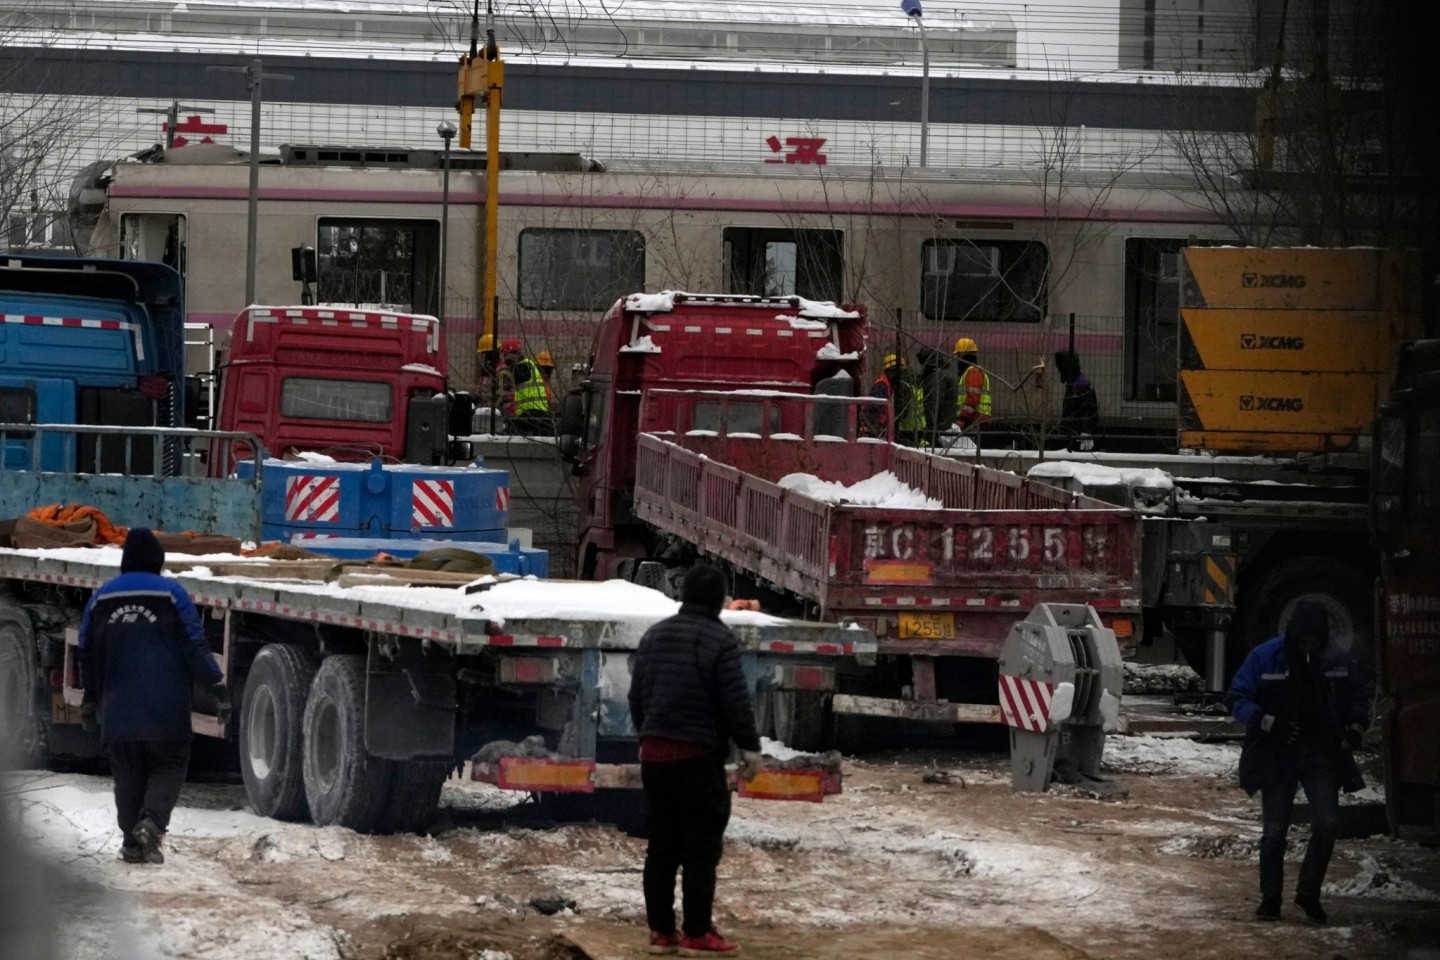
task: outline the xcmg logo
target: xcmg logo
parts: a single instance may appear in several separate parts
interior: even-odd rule
[[[1269,336],[1243,332],[1240,336],[1240,345],[1242,350],[1303,350],[1305,345],[1304,338],[1300,336]]]
[[[1304,408],[1304,402],[1302,397],[1270,397],[1250,395],[1241,395],[1239,399],[1239,406],[1242,411],[1300,413]]]
[[[1242,283],[1245,288],[1290,288],[1299,289],[1306,287],[1306,276],[1296,274],[1263,274],[1251,272],[1242,273]]]

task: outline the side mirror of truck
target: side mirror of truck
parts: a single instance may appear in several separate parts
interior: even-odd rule
[[[203,429],[207,427],[211,411],[203,407],[202,400],[204,396],[203,385],[200,378],[196,376],[187,376],[184,380],[183,405],[184,416],[183,420],[184,426],[195,429]]]
[[[567,393],[562,404],[559,433],[557,444],[561,457],[568,462],[577,463],[584,448],[584,438],[586,419],[586,388],[582,386]]]
[[[473,417],[475,405],[472,396],[466,391],[450,391],[447,395],[449,400],[448,413],[447,432],[451,437],[468,436],[473,433]]]
[[[448,450],[448,435],[447,431],[449,398],[443,394],[427,396],[417,396],[410,399],[406,424],[406,462],[422,465],[437,465],[445,463]]]

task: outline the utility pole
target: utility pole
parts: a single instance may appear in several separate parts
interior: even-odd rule
[[[181,105],[178,100],[173,100],[168,108],[137,108],[136,112],[140,114],[152,114],[165,115],[167,119],[165,128],[166,136],[166,150],[173,149],[176,132],[180,111],[197,114],[203,113],[214,114],[215,110],[211,108],[188,105]]]
[[[292,75],[264,73],[261,58],[256,58],[247,67],[215,66],[206,67],[209,71],[240,73],[245,75],[247,89],[252,98],[247,229],[245,306],[252,305],[255,301],[258,212],[260,132],[261,119],[262,80],[294,80]]]

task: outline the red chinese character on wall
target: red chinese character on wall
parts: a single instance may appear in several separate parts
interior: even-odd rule
[[[772,153],[781,154],[784,147],[791,148],[789,152],[782,155],[766,158],[765,163],[805,164],[826,165],[827,158],[820,150],[826,142],[826,138],[814,137],[786,137],[783,148],[779,137],[770,136],[765,140]]]
[[[199,143],[215,143],[210,134],[224,134],[228,132],[228,125],[218,123],[206,123],[197,115],[193,115],[177,123],[175,127],[176,136],[174,140],[174,146],[179,147],[184,145],[190,141],[180,134],[204,134]],[[162,123],[162,130],[168,129],[168,124]]]

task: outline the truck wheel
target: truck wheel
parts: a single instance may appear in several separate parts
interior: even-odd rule
[[[302,820],[308,817],[304,784],[303,731],[306,702],[317,667],[315,657],[303,648],[288,644],[271,644],[264,647],[254,659],[244,683],[238,741],[241,772],[250,805],[257,815],[286,820]]]
[[[1375,655],[1370,626],[1372,622],[1371,586],[1364,574],[1352,567],[1328,557],[1302,556],[1274,567],[1246,586],[1237,599],[1235,626],[1227,645],[1226,684],[1253,647],[1281,633],[1300,600],[1317,600],[1329,613],[1332,642],[1351,653],[1362,666],[1373,672]]]
[[[32,759],[38,745],[36,733],[36,678],[35,651],[29,620],[23,609],[0,604],[0,768],[11,768],[22,765]]]
[[[773,722],[776,738],[793,749],[808,752],[824,750],[828,746],[827,727],[827,703],[824,694],[805,691],[775,691],[772,695]]]
[[[364,740],[365,657],[357,655],[335,655],[324,659],[314,677],[305,708],[303,725],[305,794],[313,822],[319,826],[340,825],[363,833],[375,830],[389,793],[390,764],[385,760],[368,756]]]
[[[391,768],[388,797],[374,829],[379,833],[421,833],[434,819],[443,786],[453,765],[447,761],[392,761],[387,764]]]

